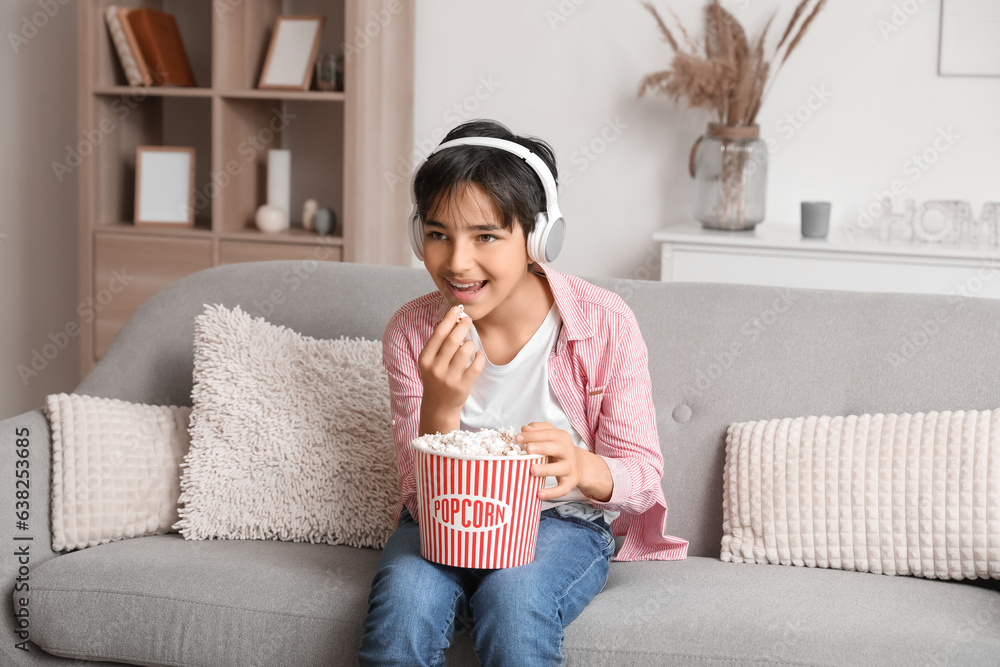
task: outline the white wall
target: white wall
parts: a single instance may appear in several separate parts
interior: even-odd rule
[[[0,200],[4,210],[0,224],[0,420],[42,406],[45,394],[71,391],[79,382],[79,341],[63,334],[68,323],[78,321],[78,246],[77,179],[75,172],[58,181],[50,164],[65,159],[66,146],[77,143],[76,36],[76,3],[45,3],[54,14],[48,18],[35,0],[6,0],[0,4],[0,80],[6,92],[0,98]],[[37,352],[39,373],[22,378],[19,367],[30,367]],[[29,36],[26,42],[12,43],[10,34]],[[24,26],[24,18],[43,26],[35,31]]]
[[[660,38],[651,15],[635,0],[526,0],[502,3],[483,0],[436,0],[417,3],[415,138],[421,156],[464,117],[492,117],[509,125],[516,132],[540,135],[555,146],[561,179],[561,206],[571,230],[557,269],[583,275],[645,278],[659,274],[650,234],[666,225],[690,219],[692,182],[687,172],[688,151],[709,118],[706,111],[685,109],[662,97],[635,97],[643,75],[669,66],[672,51]],[[857,219],[857,208],[871,203],[897,179],[905,186],[904,198],[970,200],[977,216],[984,201],[1000,199],[1000,77],[938,77],[937,68],[941,0],[843,0],[827,3],[780,74],[758,117],[763,136],[778,142],[769,164],[767,223],[798,223],[798,203],[804,199],[832,200],[834,224],[850,224]],[[781,6],[773,32],[780,35],[796,3],[789,0],[736,0],[723,3],[755,37],[774,8]],[[958,136],[926,171],[916,167],[911,158],[933,148],[939,131]],[[701,30],[703,1],[670,2],[689,29]],[[808,102],[813,89],[829,91],[830,97],[815,110],[798,110],[809,119],[795,128],[785,118]],[[610,122],[623,128],[593,161],[581,151],[593,141],[597,149]],[[879,21],[892,25],[893,6],[906,6],[913,14],[896,14],[899,30],[885,31]],[[655,5],[666,15],[667,0],[656,0]],[[492,91],[479,82],[493,81]]]

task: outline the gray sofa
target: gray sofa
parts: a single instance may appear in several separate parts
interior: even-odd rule
[[[668,532],[691,541],[685,561],[613,563],[606,587],[567,629],[565,649],[574,665],[907,665],[922,664],[995,665],[1000,663],[1000,595],[991,581],[956,582],[792,566],[733,564],[719,561],[725,431],[730,422],[783,416],[994,408],[1000,405],[1000,302],[972,299],[598,279],[593,282],[621,293],[635,311],[649,348],[658,426],[666,464],[663,485],[669,507]],[[186,541],[176,534],[129,539],[64,554],[51,552],[49,517],[49,428],[41,409],[0,421],[1,495],[7,504],[3,533],[2,583],[14,604],[3,605],[0,664],[67,664],[67,658],[171,666],[324,665],[353,664],[377,550],[269,541]],[[193,319],[206,303],[225,303],[316,338],[380,337],[387,318],[402,303],[433,288],[423,270],[328,263],[280,261],[215,267],[182,279],[150,299],[123,328],[104,358],[74,392],[154,404],[191,404]],[[15,431],[29,429],[30,530],[14,529]],[[469,637],[458,635],[450,648],[448,664],[476,664]],[[29,652],[17,649],[15,609],[27,597]],[[30,544],[27,572],[13,553]],[[12,591],[18,576],[31,590]],[[927,327],[943,309],[946,323]]]

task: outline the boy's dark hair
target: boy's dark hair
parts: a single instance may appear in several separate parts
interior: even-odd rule
[[[481,184],[502,214],[501,226],[509,231],[513,230],[515,221],[520,223],[526,238],[534,228],[537,214],[546,210],[546,200],[543,184],[533,168],[518,156],[502,149],[482,146],[458,146],[443,150],[430,156],[417,172],[414,183],[414,191],[420,218],[425,221],[440,196],[444,202],[462,188],[473,182]],[[516,135],[498,121],[483,119],[470,121],[460,125],[447,134],[442,143],[458,138],[476,136],[499,138],[518,143],[534,153],[548,166],[557,185],[558,181],[554,151],[550,145],[540,138]]]

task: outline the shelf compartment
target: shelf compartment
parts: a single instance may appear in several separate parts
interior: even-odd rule
[[[324,15],[326,19],[320,39],[319,53],[339,53],[344,40],[345,0],[258,0],[251,2],[244,0],[215,0],[216,9],[214,17],[218,39],[215,66],[215,80],[220,88],[232,90],[255,90],[259,81],[277,17],[281,15]],[[311,87],[315,87],[314,72],[311,76]],[[273,91],[285,94],[289,91]]]
[[[224,196],[220,201],[218,230],[224,233],[246,231],[260,233],[255,224],[255,217],[258,207],[266,203],[267,154],[269,149],[289,149],[291,153],[291,225],[300,227],[304,202],[311,198],[316,199],[320,207],[331,207],[342,221],[344,213],[344,111],[342,105],[317,105],[297,100],[243,99],[224,99],[220,100],[221,118],[220,160],[217,169],[226,172],[228,181]]]
[[[213,189],[211,185],[211,99],[192,97],[165,97],[97,96],[93,100],[97,122],[94,129],[84,133],[84,141],[96,152],[98,184],[98,204],[96,228],[133,223],[134,218],[136,150],[139,145],[168,146],[190,146],[195,148],[195,225],[199,228],[211,227]]]
[[[95,28],[100,29],[100,37],[97,42],[95,89],[117,86],[128,88],[128,83],[104,17],[104,11],[107,6],[114,4],[132,9],[147,8],[168,13],[174,16],[199,89],[210,89],[212,85],[212,28],[213,2],[194,2],[190,0],[97,0],[96,4],[99,9]],[[175,87],[167,87],[162,90],[178,89]]]

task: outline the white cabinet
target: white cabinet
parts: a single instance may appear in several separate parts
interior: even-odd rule
[[[699,223],[686,223],[663,229],[652,237],[661,244],[661,281],[729,283],[875,292],[931,293],[1000,298],[1000,248],[989,246],[952,245],[879,240],[874,229],[860,235],[851,235],[843,228],[833,227],[827,239],[802,239],[797,226],[765,223],[750,231],[734,232],[703,229]]]

